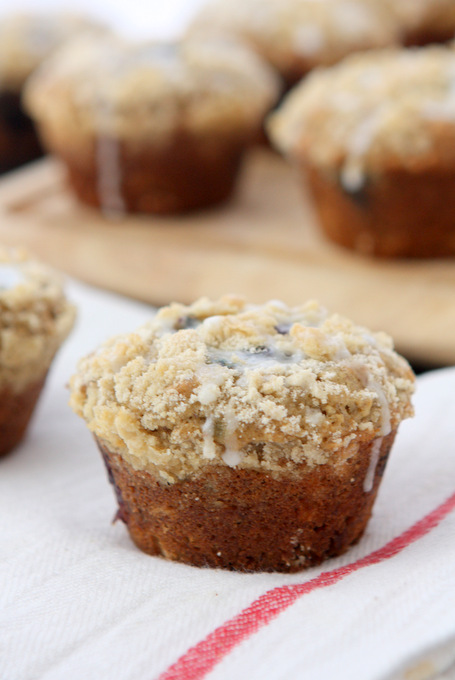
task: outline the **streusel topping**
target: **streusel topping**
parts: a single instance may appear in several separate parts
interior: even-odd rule
[[[237,297],[227,296],[214,303],[202,298],[189,307],[174,303],[134,333],[114,338],[79,363],[78,373],[71,380],[71,405],[109,449],[119,453],[135,468],[149,471],[172,483],[207,465],[225,465],[279,472],[285,469],[292,471],[302,465],[334,464],[363,442],[382,437],[395,429],[400,421],[412,414],[410,396],[413,390],[413,374],[405,360],[394,352],[391,339],[383,333],[372,333],[337,315],[330,315],[314,301],[292,309],[277,300],[261,306],[249,305]]]
[[[281,108],[269,121],[269,129],[272,139],[281,150],[299,159],[307,159],[321,168],[340,172],[342,184],[351,189],[358,188],[367,172],[381,172],[384,168],[397,166],[415,170],[421,167],[455,167],[455,52],[441,46],[419,49],[396,49],[353,55],[334,67],[316,71],[291,93]]]
[[[19,90],[27,78],[42,62],[46,58],[62,45],[79,34],[86,31],[99,30],[99,26],[85,17],[65,12],[45,12],[37,13],[19,12],[9,14],[0,18],[0,83],[2,89]]]
[[[190,28],[190,32],[205,30],[225,30],[241,36],[251,44],[280,71],[286,73],[294,57],[299,57],[312,65],[332,64],[353,51],[377,47],[389,46],[398,43],[398,29],[396,19],[385,4],[372,0],[267,0],[216,0],[202,9]]]
[[[43,265],[32,260],[23,251],[0,248],[0,386],[19,392],[28,384],[42,377],[59,347],[72,328],[75,317],[75,308],[65,298],[61,282],[58,275]]]
[[[275,101],[279,90],[278,78],[251,50],[230,39],[220,40],[212,39],[162,43],[133,43],[119,37],[110,36],[100,40],[84,39],[59,52],[32,77],[26,93],[26,103],[33,116],[55,130],[62,130],[67,144],[71,144],[71,129],[79,141],[84,132],[89,138],[99,134],[127,139],[144,138],[160,142],[170,134],[183,130],[199,133],[243,131],[258,127],[263,116]]]

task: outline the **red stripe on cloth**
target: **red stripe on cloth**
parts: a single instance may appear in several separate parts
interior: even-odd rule
[[[411,544],[426,535],[440,523],[455,507],[455,492],[451,497],[407,530],[379,549],[349,565],[326,572],[303,584],[277,587],[265,593],[237,615],[216,629],[200,642],[191,648],[161,675],[157,680],[200,680],[208,673],[235,647],[267,624],[301,597],[317,589],[332,585],[358,570],[381,562],[395,556]]]

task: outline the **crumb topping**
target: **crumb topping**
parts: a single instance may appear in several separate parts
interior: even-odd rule
[[[214,303],[204,297],[190,306],[173,304],[160,310],[156,317],[133,333],[114,338],[80,362],[77,374],[71,380],[71,406],[87,423],[90,429],[112,450],[119,453],[136,469],[148,470],[170,483],[194,473],[203,466],[220,464],[277,472],[296,469],[300,465],[337,464],[337,457],[366,441],[385,436],[413,412],[410,402],[414,378],[406,361],[394,352],[391,339],[383,333],[371,333],[338,315],[330,315],[314,301],[293,309],[276,300],[261,306],[249,305],[237,297],[227,296]]]
[[[65,12],[44,12],[36,13],[20,12],[6,15],[0,19],[0,81],[2,89],[20,90],[27,77],[38,67],[45,58],[70,39],[84,31],[93,30],[99,30],[99,26],[85,17]]]
[[[119,37],[107,36],[103,39],[85,38],[60,51],[33,76],[26,90],[25,101],[33,116],[53,129],[64,131],[66,145],[69,130],[74,130],[77,140],[84,134],[89,138],[102,132],[106,136],[135,139],[144,137],[159,142],[179,130],[201,133],[243,132],[258,128],[264,115],[276,100],[279,88],[277,77],[251,50],[231,39],[186,40],[173,43],[153,42],[133,43]]]
[[[308,159],[318,167],[341,172],[341,182],[350,189],[359,188],[366,174],[397,166],[417,171],[420,167],[455,167],[455,51],[442,47],[431,47],[420,49],[395,49],[353,55],[334,67],[316,71],[291,93],[280,110],[269,119],[269,133],[279,148],[297,159]]]
[[[47,369],[60,345],[69,333],[74,323],[75,309],[65,298],[60,280],[56,274],[43,265],[31,260],[23,251],[0,248],[0,386],[19,392],[29,383],[39,379]]]
[[[296,57],[314,66],[334,63],[353,51],[398,44],[398,27],[395,17],[387,6],[373,0],[270,0],[266,3],[261,0],[216,0],[203,8],[193,22],[189,32],[221,30],[240,35],[281,72],[286,74]]]

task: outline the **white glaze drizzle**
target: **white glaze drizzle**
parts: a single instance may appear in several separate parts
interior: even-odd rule
[[[383,440],[383,437],[373,440],[371,448],[370,457],[370,461],[369,465],[363,484],[363,489],[366,494],[371,491],[373,487],[374,483],[375,474],[380,455],[381,448]]]
[[[207,416],[204,424],[202,428],[203,438],[203,458],[211,460],[216,457],[216,449],[214,439],[214,433],[215,425],[214,420],[212,416]]]
[[[359,191],[364,186],[365,177],[364,158],[369,149],[380,126],[384,116],[384,106],[371,112],[356,128],[348,141],[347,152],[347,159],[341,171],[340,177],[341,185],[349,192]]]
[[[22,273],[17,267],[10,265],[6,264],[2,264],[0,267],[0,291],[11,289],[16,286],[24,280],[24,277]]]
[[[377,394],[378,399],[381,410],[381,425],[380,434],[382,437],[388,435],[391,431],[391,418],[389,405],[385,395],[384,391],[380,385],[375,381],[370,378],[369,379],[367,384],[367,388],[373,391]]]
[[[102,135],[97,139],[96,150],[96,160],[98,175],[97,188],[100,205],[102,211],[106,217],[113,218],[120,217],[126,212],[126,208],[122,193],[122,176],[120,156],[120,147],[117,141],[111,138]]]
[[[382,437],[388,435],[391,431],[391,417],[390,408],[386,396],[382,387],[378,382],[372,379],[366,366],[360,362],[351,362],[350,365],[356,372],[360,381],[365,388],[375,393],[377,397],[381,411],[379,435]]]
[[[238,423],[236,418],[232,410],[228,407],[225,417],[225,450],[222,455],[222,460],[230,467],[235,467],[241,463],[244,457],[243,453],[240,449],[239,443],[236,434]]]

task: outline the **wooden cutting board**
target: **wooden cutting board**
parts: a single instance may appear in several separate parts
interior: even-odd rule
[[[0,241],[10,245],[24,245],[45,261],[84,281],[155,304],[162,304],[174,300],[189,302],[202,295],[217,297],[227,292],[240,293],[256,303],[277,297],[292,305],[316,297],[332,311],[338,311],[375,330],[385,330],[393,336],[400,351],[414,362],[439,365],[455,364],[455,259],[424,261],[384,261],[365,258],[331,244],[320,234],[308,200],[289,167],[278,157],[266,150],[258,150],[249,159],[234,199],[225,207],[179,218],[130,217],[110,222],[95,211],[79,206],[65,186],[62,169],[55,161],[43,160],[0,181]]]

